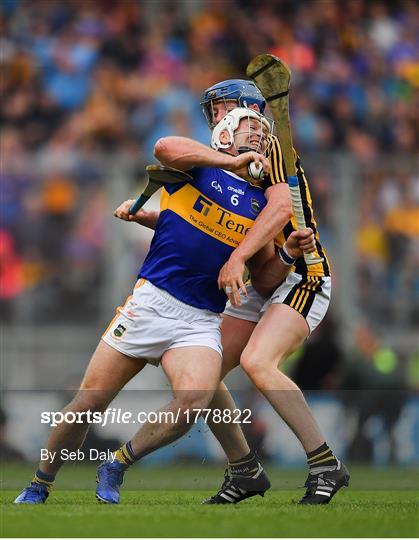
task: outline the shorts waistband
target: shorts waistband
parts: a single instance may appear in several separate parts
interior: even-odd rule
[[[150,286],[154,291],[158,295],[173,306],[183,309],[189,312],[194,312],[198,314],[205,315],[213,317],[219,317],[219,314],[202,308],[198,308],[185,303],[179,300],[175,297],[166,291],[153,285],[149,280],[144,280],[144,285]]]

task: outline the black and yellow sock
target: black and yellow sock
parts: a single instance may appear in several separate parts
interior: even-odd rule
[[[319,447],[311,452],[307,453],[307,462],[310,469],[311,470],[318,467],[332,467],[337,466],[338,462],[332,451],[329,447],[326,442]]]
[[[40,470],[38,469],[35,473],[35,475],[32,481],[34,483],[46,485],[49,492],[51,490],[53,483],[55,479],[55,475],[51,475],[44,473]]]
[[[123,445],[116,451],[115,460],[128,467],[137,461],[137,459],[132,449],[131,442],[129,441]]]
[[[240,475],[244,475],[242,476],[250,475],[256,471],[257,471],[259,463],[255,452],[251,451],[251,452],[239,460],[233,462],[229,462],[228,467],[231,476]]]

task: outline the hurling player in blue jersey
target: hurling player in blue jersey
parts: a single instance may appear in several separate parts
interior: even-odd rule
[[[263,190],[245,181],[249,163],[256,162],[268,173],[270,164],[263,154],[266,148],[269,124],[260,114],[246,109],[235,109],[216,142],[224,151],[216,151],[190,139],[175,137],[160,139],[155,146],[155,155],[163,164],[189,171],[193,179],[189,183],[169,184],[162,192],[160,214],[149,253],[141,269],[133,292],[108,326],[88,366],[79,391],[63,412],[85,414],[83,422],[61,423],[52,430],[47,443],[48,460],[41,460],[32,482],[14,501],[20,504],[38,504],[46,501],[58,471],[65,460],[65,455],[80,448],[88,430],[88,412],[104,410],[128,381],[149,363],[161,365],[170,382],[173,392],[173,400],[159,412],[168,413],[166,422],[144,424],[134,437],[119,449],[114,460],[105,462],[98,469],[97,498],[103,502],[117,504],[120,497],[119,490],[126,469],[136,461],[153,451],[174,441],[188,431],[192,425],[188,411],[208,407],[220,380],[222,353],[220,327],[220,314],[224,309],[227,297],[217,284],[219,270],[245,235],[266,203]],[[248,151],[240,154],[237,149],[245,146]]]
[[[347,485],[349,477],[347,470],[330,449],[299,388],[278,368],[321,321],[329,305],[331,284],[330,269],[325,251],[321,244],[314,216],[309,187],[297,155],[296,162],[307,225],[315,236],[315,252],[324,259],[322,264],[307,267],[301,253],[291,248],[289,242],[295,234],[296,224],[292,212],[285,167],[278,138],[270,136],[267,154],[271,164],[270,173],[260,185],[265,189],[267,204],[257,218],[254,225],[220,271],[219,285],[228,291],[230,302],[223,315],[222,329],[223,357],[222,377],[239,364],[295,434],[306,452],[309,470],[306,495],[301,499],[301,504],[327,504],[343,485]],[[261,464],[249,447],[239,424],[213,422],[210,416],[207,423],[223,448],[229,461],[226,479],[218,493],[205,502],[212,504],[236,503],[250,496],[263,493],[265,486],[260,484],[263,476]],[[263,113],[266,105],[262,95],[253,82],[235,79],[221,82],[206,90],[201,104],[211,130],[220,123],[228,112],[238,106],[246,107]],[[222,382],[211,404],[214,409],[233,410],[236,404]],[[278,255],[268,260],[254,256],[262,247],[274,239]],[[243,272],[245,262],[251,268],[252,284],[247,286],[248,295],[240,297],[238,291],[243,289]],[[156,216],[141,211],[137,216],[130,218],[152,228]],[[289,274],[284,281],[283,263],[289,265]]]

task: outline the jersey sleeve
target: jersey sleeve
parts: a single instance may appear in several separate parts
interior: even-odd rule
[[[272,135],[269,142],[268,151],[268,156],[270,163],[271,168],[269,176],[265,177],[268,182],[267,187],[280,183],[286,183],[287,181],[286,170],[281,147],[278,138]]]

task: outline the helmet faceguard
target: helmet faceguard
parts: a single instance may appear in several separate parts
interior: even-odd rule
[[[268,139],[268,135],[272,133],[272,127],[268,120],[261,114],[252,109],[241,107],[243,108],[236,108],[229,112],[225,116],[213,129],[211,141],[211,146],[216,150],[224,150],[233,147],[240,153],[247,151],[255,151],[261,153],[265,153]],[[236,132],[242,119],[248,119],[247,125],[243,130],[247,136],[245,146],[241,145],[237,146],[235,138],[242,131]],[[223,144],[220,139],[220,134],[226,130],[230,139]]]
[[[235,101],[238,107],[245,108],[253,105],[257,105],[260,113],[263,114],[266,104],[266,102],[257,86],[251,80],[231,79],[216,84],[209,88],[205,91],[201,102],[201,106],[205,117],[210,128],[212,129],[216,126],[213,120],[213,103],[222,101],[227,104],[228,101]]]

